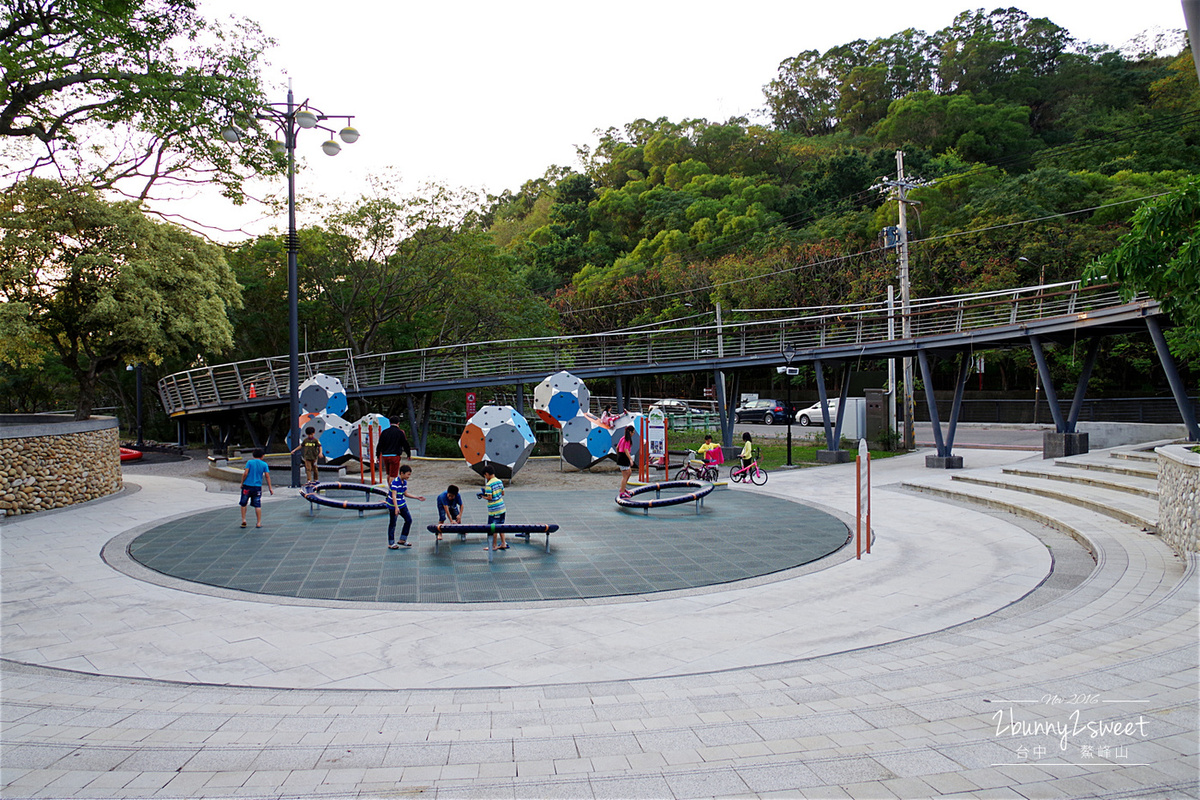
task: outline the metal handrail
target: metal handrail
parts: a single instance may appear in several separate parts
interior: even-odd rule
[[[324,373],[339,378],[352,394],[380,387],[433,382],[456,383],[574,369],[604,369],[714,360],[721,340],[726,357],[746,358],[780,353],[785,340],[799,351],[888,341],[889,321],[899,330],[900,313],[873,303],[831,307],[817,314],[650,331],[633,336],[625,332],[494,340],[356,356],[348,348],[301,353],[301,374]],[[914,301],[910,306],[911,339],[980,330],[1123,305],[1116,285],[1082,286],[1079,281]],[[287,397],[288,359],[282,355],[192,369],[166,376],[158,382],[159,392],[168,415],[232,405]]]

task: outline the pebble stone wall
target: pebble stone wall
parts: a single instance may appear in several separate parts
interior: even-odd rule
[[[78,422],[67,416],[0,415],[0,515],[11,516],[72,505],[112,494],[122,489],[117,419],[101,417]]]
[[[1200,552],[1200,453],[1191,452],[1191,445],[1171,445],[1156,448],[1159,470],[1158,484],[1159,494],[1159,510],[1158,533],[1180,555],[1189,552]]]

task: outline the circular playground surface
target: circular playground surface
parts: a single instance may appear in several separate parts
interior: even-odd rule
[[[698,515],[691,504],[657,508],[648,516],[623,512],[613,503],[613,491],[556,491],[510,488],[506,491],[507,523],[560,524],[546,553],[541,535],[528,540],[513,536],[489,565],[486,535],[445,536],[435,554],[435,537],[424,526],[438,521],[433,501],[407,503],[414,517],[408,548],[386,549],[387,512],[321,508],[311,517],[308,502],[296,497],[263,505],[264,529],[240,528],[237,504],[172,520],[137,536],[128,546],[128,554],[143,566],[178,579],[231,590],[315,601],[364,601],[406,603],[465,603],[556,600],[611,597],[707,587],[755,578],[814,562],[842,548],[850,533],[841,520],[808,506],[750,492],[726,491],[710,494]],[[465,507],[465,522],[484,522],[485,504],[471,498]]]

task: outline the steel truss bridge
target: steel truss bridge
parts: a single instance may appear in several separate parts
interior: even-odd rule
[[[1100,342],[1104,336],[1149,331],[1191,440],[1200,440],[1196,417],[1161,331],[1164,323],[1158,301],[1145,296],[1123,301],[1117,286],[1071,282],[915,301],[910,304],[908,336],[900,336],[904,317],[883,303],[829,307],[798,316],[669,329],[477,342],[379,354],[355,355],[347,349],[300,353],[300,376],[323,373],[339,378],[351,398],[406,395],[418,450],[423,453],[427,435],[429,394],[440,390],[516,384],[518,410],[523,411],[523,388],[563,369],[583,378],[615,378],[618,406],[622,406],[622,377],[669,373],[714,372],[725,444],[732,440],[733,409],[725,390],[725,372],[782,365],[784,346],[796,348],[792,364],[811,363],[815,368],[819,398],[826,400],[825,369],[840,366],[846,378],[857,362],[912,357],[920,364],[939,458],[949,458],[973,353],[1006,348],[1031,348],[1058,434],[1073,434]],[[161,378],[158,388],[166,412],[179,422],[182,443],[187,419],[227,420],[288,405],[288,356],[278,356],[196,368]],[[1088,345],[1081,376],[1068,413],[1062,412],[1044,354],[1047,343]],[[933,400],[933,360],[958,359],[955,397],[945,432]],[[840,438],[844,402],[838,404],[837,419],[824,419],[828,449],[835,450]],[[841,380],[843,399],[849,381]]]

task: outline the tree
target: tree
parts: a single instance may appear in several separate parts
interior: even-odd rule
[[[1200,178],[1191,178],[1181,187],[1160,198],[1145,203],[1134,214],[1131,230],[1111,253],[1093,264],[1088,271],[1092,279],[1106,278],[1121,283],[1123,297],[1130,298],[1138,291],[1146,292],[1158,300],[1175,325],[1168,333],[1172,349],[1183,361],[1200,360]]]
[[[133,202],[105,203],[88,187],[74,187],[39,178],[29,178],[6,189],[0,201],[0,298],[11,306],[0,318],[6,327],[0,339],[33,335],[54,351],[78,383],[75,417],[84,420],[91,415],[99,374],[120,365],[137,362],[156,364],[173,355],[221,352],[232,345],[232,330],[226,312],[240,305],[240,290],[220,249],[173,225],[149,220]]]
[[[282,164],[266,147],[227,147],[218,134],[234,115],[264,105],[258,61],[270,42],[253,22],[241,19],[232,31],[208,22],[196,14],[195,0],[7,0],[0,22],[0,65],[4,74],[0,103],[0,138],[18,146],[10,170],[29,175],[46,168],[62,177],[145,200],[157,182],[216,183],[228,197],[241,201],[240,185],[244,174],[278,172]]]

